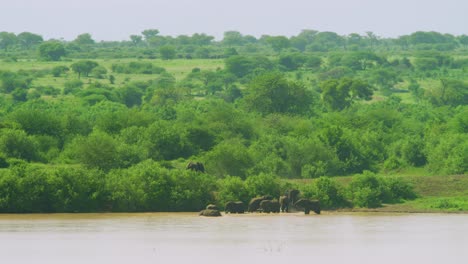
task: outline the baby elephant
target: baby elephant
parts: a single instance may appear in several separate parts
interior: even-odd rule
[[[320,214],[321,210],[320,208],[320,204],[318,200],[300,199],[294,204],[297,207],[302,208],[304,209],[304,213],[307,214],[311,213],[310,212],[310,210],[314,211],[316,214]]]
[[[237,213],[239,214],[244,213],[245,209],[244,208],[244,204],[242,201],[238,201],[234,202],[235,201],[230,201],[225,204],[225,212],[228,213]]]
[[[265,200],[261,201],[260,206],[260,210],[263,212],[268,213],[272,212],[275,213],[279,213],[280,211],[280,203],[276,199],[274,200]]]

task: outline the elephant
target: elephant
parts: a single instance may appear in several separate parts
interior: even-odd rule
[[[265,196],[256,197],[251,199],[248,206],[248,212],[254,212],[258,210],[260,206],[260,203],[264,200],[272,200],[273,198],[272,196],[268,195],[263,195]]]
[[[213,217],[217,217],[222,216],[219,210],[207,209],[200,211],[199,215],[202,216]]]
[[[292,189],[288,191],[286,195],[288,196],[289,200],[290,203],[295,204],[295,203],[298,199],[300,194],[300,191],[296,189]]]
[[[236,213],[241,214],[245,212],[244,205],[245,204],[241,201],[230,201],[225,204],[225,213]]]
[[[205,169],[203,163],[199,162],[193,162],[191,161],[186,165],[186,169],[189,169],[193,171],[200,172],[204,173],[205,171]]]
[[[268,213],[272,212],[275,213],[279,213],[280,211],[280,202],[279,204],[278,200],[275,199],[273,200],[264,200],[260,202],[260,210],[263,212]]]
[[[320,214],[321,210],[319,201],[318,200],[300,199],[293,205],[300,208],[303,208],[305,214],[309,214],[311,209],[313,211],[317,214]]]
[[[208,204],[206,207],[206,209],[213,210],[219,210],[219,209],[216,205],[212,204]]]
[[[280,201],[279,199],[281,212],[289,212],[289,205],[290,201],[288,197],[289,196],[280,196]]]

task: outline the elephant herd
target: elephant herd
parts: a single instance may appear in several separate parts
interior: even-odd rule
[[[247,212],[251,213],[256,212],[270,213],[289,212],[293,209],[298,210],[302,210],[305,214],[309,214],[311,210],[317,214],[321,212],[319,200],[312,200],[303,198],[299,199],[299,191],[294,189],[288,191],[284,196],[280,196],[279,200],[275,199],[271,195],[266,195],[252,198],[247,207]],[[225,204],[225,213],[235,213],[240,214],[245,213],[245,206],[243,202],[239,201],[230,201]],[[210,204],[206,208],[200,212],[200,215],[205,216],[221,216],[219,208],[215,205]]]

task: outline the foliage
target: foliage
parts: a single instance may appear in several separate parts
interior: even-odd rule
[[[398,202],[403,199],[413,199],[417,197],[411,185],[403,180],[395,178],[383,178],[367,171],[362,174],[354,177],[349,186],[348,189],[349,196],[352,201],[354,206],[361,207],[373,208],[381,206],[384,203]]]
[[[67,53],[63,44],[57,41],[46,41],[48,42],[44,42],[38,47],[40,59],[41,58],[47,61],[57,61]]]
[[[254,196],[265,194],[278,195],[288,188],[285,183],[299,178],[309,182],[302,187],[304,195],[322,200],[323,206],[330,208],[349,206],[373,207],[415,198],[406,176],[395,178],[374,175],[368,172],[356,177],[349,186],[341,185],[341,178],[325,178],[321,176],[345,176],[370,170],[377,173],[398,174],[415,170],[438,175],[467,174],[467,116],[466,37],[434,32],[418,32],[396,38],[381,38],[373,33],[343,35],[306,29],[295,36],[263,36],[258,38],[235,31],[225,32],[224,39],[219,41],[206,34],[164,36],[156,29],[148,29],[123,41],[94,41],[89,33],[80,34],[72,41],[45,40],[35,33],[0,32],[0,212],[170,211],[199,210],[209,202],[222,206],[228,200],[248,201]],[[441,198],[431,208],[464,209],[463,201]],[[431,186],[449,186],[443,195],[464,195],[462,188],[450,179]],[[192,173],[183,169],[189,160],[203,161],[207,174]]]

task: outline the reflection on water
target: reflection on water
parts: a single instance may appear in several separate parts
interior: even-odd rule
[[[277,263],[287,261],[303,261],[324,263],[468,263],[468,215],[420,214],[350,214],[336,213],[306,216],[300,213],[273,215],[252,214],[240,215],[229,215],[218,218],[199,217],[196,213],[149,213],[147,214],[64,214],[42,215],[0,215],[0,253],[1,263],[183,263],[237,263],[241,261],[249,263]]]

